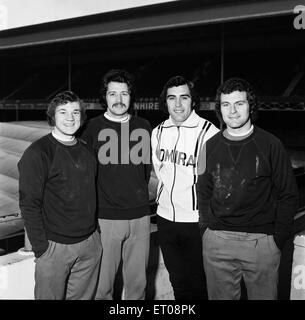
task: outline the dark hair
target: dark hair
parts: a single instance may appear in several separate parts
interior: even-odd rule
[[[251,122],[254,122],[257,118],[257,114],[258,106],[256,94],[253,86],[244,79],[234,77],[227,80],[217,89],[216,98],[215,109],[218,120],[219,119],[221,127],[222,127],[224,123],[221,112],[220,103],[221,98],[221,94],[229,94],[235,91],[246,92],[247,100],[249,104],[249,109]]]
[[[78,102],[80,106],[81,118],[81,125],[83,124],[86,119],[86,116],[85,107],[78,96],[74,93],[71,91],[65,91],[58,93],[50,102],[48,106],[47,113],[47,119],[48,123],[51,127],[55,125],[55,112],[57,107],[61,105],[64,105],[70,102]]]
[[[193,82],[187,80],[185,77],[179,75],[171,78],[167,81],[163,88],[159,98],[159,109],[165,113],[168,114],[168,109],[166,100],[167,98],[167,90],[170,88],[179,86],[183,85],[187,85],[189,89],[191,97],[192,102],[191,106],[192,110],[198,110],[200,105],[200,101],[199,97],[195,91]]]
[[[134,110],[135,90],[135,81],[133,75],[128,72],[128,71],[121,69],[112,69],[105,74],[102,80],[102,82],[100,90],[100,96],[101,104],[105,107],[107,108],[106,95],[108,88],[108,84],[111,82],[115,82],[126,83],[129,91],[130,97],[130,105],[128,110],[131,114]]]

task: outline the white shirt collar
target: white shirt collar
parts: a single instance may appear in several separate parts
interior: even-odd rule
[[[106,118],[111,121],[115,122],[124,123],[129,121],[130,117],[129,113],[128,115],[127,113],[126,117],[119,119],[116,118],[110,115],[108,114],[110,113],[105,112],[104,114],[105,118]]]

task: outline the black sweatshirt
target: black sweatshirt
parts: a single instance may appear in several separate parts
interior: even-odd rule
[[[132,116],[128,122],[122,123],[111,121],[104,117],[103,114],[89,121],[84,130],[81,137],[94,149],[98,159],[98,177],[97,186],[98,196],[99,218],[113,220],[128,220],[142,217],[150,213],[149,202],[148,183],[152,166],[151,163],[151,152],[150,143],[151,127],[148,121],[139,117]],[[134,162],[138,159],[139,163]]]
[[[206,171],[198,178],[197,191],[200,219],[200,224],[214,230],[223,230],[258,233],[272,234],[278,247],[282,248],[285,242],[292,234],[293,219],[298,207],[298,191],[290,161],[282,144],[275,136],[255,126],[252,135],[240,141],[231,141],[224,137],[222,132],[218,133],[206,143]]]
[[[31,245],[36,257],[40,256],[48,248],[48,240],[66,244],[77,243],[87,238],[95,231],[97,226],[96,205],[96,190],[95,186],[97,165],[94,154],[87,147],[84,143],[79,141],[73,146],[67,146],[57,141],[52,134],[48,134],[35,142],[27,148],[18,164],[19,174],[19,203],[22,215]]]

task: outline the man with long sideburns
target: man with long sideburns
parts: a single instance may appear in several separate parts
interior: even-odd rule
[[[202,258],[202,247],[198,221],[199,220],[196,195],[196,184],[199,171],[198,164],[199,153],[206,141],[219,131],[211,122],[198,116],[196,111],[199,107],[199,98],[195,92],[192,83],[181,76],[175,76],[168,80],[161,93],[159,105],[161,110],[168,114],[169,118],[154,129],[152,135],[152,157],[155,171],[159,181],[158,185],[157,200],[158,205],[157,214],[158,235],[164,260],[174,292],[175,300],[182,300],[191,299],[200,300],[206,298],[204,272]]]
[[[93,148],[98,159],[98,177],[97,181],[98,197],[98,213],[103,251],[99,283],[96,298],[106,300],[113,299],[115,279],[121,259],[122,265],[124,288],[124,299],[129,300],[145,299],[146,277],[146,269],[148,261],[150,238],[150,214],[148,184],[151,170],[150,157],[150,139],[151,127],[148,121],[133,115],[134,89],[134,79],[126,70],[110,70],[104,77],[101,86],[101,99],[107,109],[105,113],[91,120],[86,127],[82,137]]]

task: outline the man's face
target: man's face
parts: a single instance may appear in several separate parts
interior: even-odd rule
[[[220,99],[220,104],[221,108],[220,108],[223,120],[226,123],[228,131],[241,133],[245,132],[249,129],[251,125],[249,104],[247,98],[247,93],[244,91],[233,91],[232,93],[226,94],[221,94]]]
[[[61,136],[63,141],[69,137],[74,136],[75,132],[79,129],[81,120],[81,110],[79,102],[69,102],[62,105],[57,106],[55,110],[55,115],[54,119],[55,121],[54,132],[58,135],[59,139]]]
[[[110,115],[118,119],[123,118],[127,114],[130,103],[130,94],[127,83],[115,82],[109,82],[108,84],[108,88],[106,93],[107,111]]]
[[[191,112],[192,101],[190,91],[188,85],[184,85],[171,87],[172,88],[168,88],[167,93],[166,99],[168,110],[173,122],[178,126],[182,124],[189,116]]]

